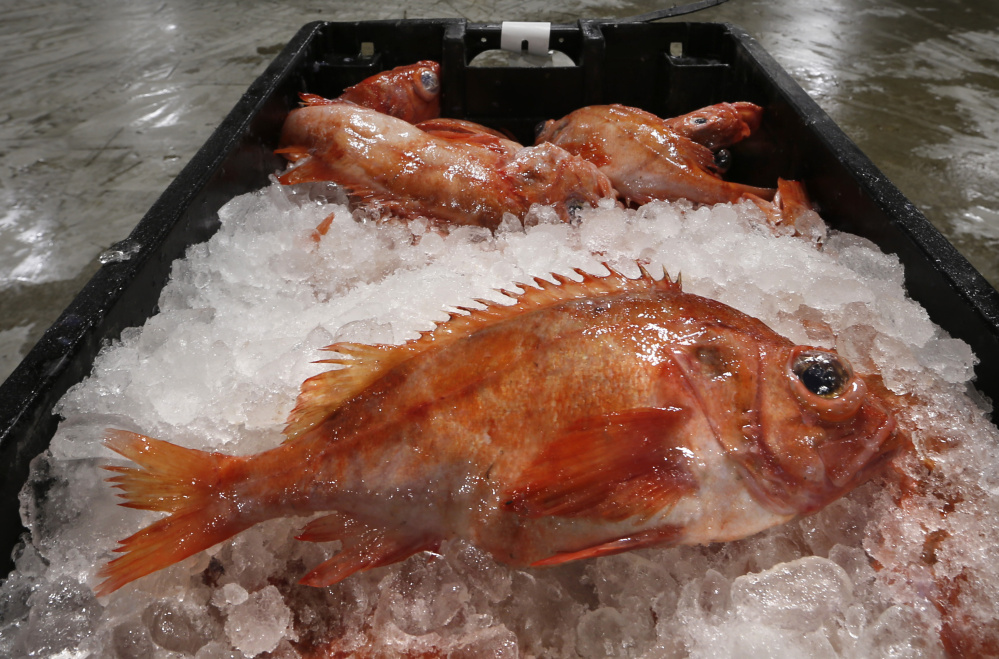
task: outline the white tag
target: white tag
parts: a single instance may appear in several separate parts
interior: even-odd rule
[[[504,21],[501,26],[501,49],[521,53],[526,50],[529,54],[543,56],[548,55],[551,22],[518,22]]]

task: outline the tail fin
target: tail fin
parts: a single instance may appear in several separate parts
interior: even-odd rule
[[[98,596],[109,594],[127,583],[180,561],[236,534],[256,523],[235,516],[219,495],[227,485],[223,478],[223,466],[240,458],[186,448],[127,431],[108,430],[105,441],[106,446],[137,463],[140,467],[105,466],[106,470],[120,474],[106,480],[121,489],[125,507],[168,512],[172,514],[121,541],[115,551],[124,554],[108,563],[98,574],[103,580],[95,591]]]

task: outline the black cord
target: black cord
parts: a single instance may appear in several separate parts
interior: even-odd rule
[[[675,5],[670,8],[624,18],[616,19],[617,22],[650,22],[662,19],[686,14],[695,12],[721,4],[729,0],[700,0],[695,2],[678,6]]]

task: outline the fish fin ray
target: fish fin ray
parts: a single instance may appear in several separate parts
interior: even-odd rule
[[[306,380],[302,386],[295,406],[288,418],[284,433],[287,441],[295,439],[323,421],[346,401],[357,395],[397,365],[411,357],[412,351],[408,344],[400,346],[378,344],[374,345],[346,342],[340,342],[328,346],[323,350],[338,353],[337,357],[321,360],[321,363],[340,365],[340,369],[323,372]]]
[[[583,419],[557,436],[524,471],[514,486],[504,494],[505,507],[510,511],[530,517],[552,516],[585,517],[619,521],[635,515],[647,518],[697,488],[695,477],[688,468],[685,448],[676,441],[677,431],[688,415],[683,409],[638,408],[624,412]]]
[[[308,524],[298,539],[313,542],[327,542],[338,540],[342,541],[342,548],[336,555],[320,564],[299,581],[304,585],[323,587],[333,585],[355,573],[398,562],[424,550],[437,550],[441,541],[425,535],[414,537],[397,533],[391,530],[367,525],[345,514],[333,513],[316,519]]]
[[[117,475],[107,479],[122,491],[126,507],[171,512],[169,516],[159,520],[121,541],[115,551],[122,554],[103,567],[97,575],[103,580],[94,591],[101,597],[138,578],[164,568],[223,541],[253,524],[228,516],[218,509],[218,499],[215,495],[220,485],[220,470],[224,463],[238,458],[186,448],[131,432],[119,430],[107,430],[105,445],[137,463],[140,467],[105,466]]]
[[[676,526],[668,525],[579,549],[573,551],[559,552],[550,557],[532,563],[531,567],[541,567],[552,566],[576,560],[612,555],[641,548],[673,542],[682,535],[682,529]]]
[[[300,147],[290,147],[283,149],[279,149],[275,153],[281,153],[294,162],[306,160],[277,177],[280,184],[285,185],[293,185],[303,183],[322,181],[336,181],[336,173],[319,158],[309,157],[307,160],[305,156],[312,156],[308,151]]]
[[[289,416],[284,432],[287,441],[297,438],[320,423],[345,402],[357,395],[404,361],[433,348],[446,347],[484,328],[531,311],[574,299],[637,290],[678,290],[680,286],[665,275],[657,281],[642,267],[639,278],[630,279],[606,263],[607,275],[593,275],[579,268],[573,271],[581,280],[555,275],[558,283],[535,277],[534,284],[517,283],[524,291],[519,293],[503,289],[501,293],[515,302],[511,305],[488,300],[475,300],[485,308],[450,313],[448,318],[417,338],[402,345],[369,345],[357,343],[337,343],[323,349],[343,356],[321,361],[343,367],[337,370],[328,371],[308,379],[303,384],[295,407]]]

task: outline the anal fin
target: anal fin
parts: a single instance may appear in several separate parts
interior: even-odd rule
[[[551,516],[586,517],[617,521],[636,515],[647,517],[674,503],[682,496],[697,489],[697,482],[687,463],[689,451],[677,438],[687,413],[680,409],[639,408],[585,419],[566,429],[527,468],[505,497],[507,510],[530,517]]]
[[[612,555],[641,548],[664,544],[673,543],[682,535],[682,529],[676,526],[668,525],[579,549],[574,551],[559,552],[548,558],[534,562],[531,567],[539,567],[552,566],[576,560]]]
[[[367,525],[348,515],[340,513],[333,513],[314,520],[307,525],[298,539],[313,542],[327,542],[338,540],[342,541],[342,548],[336,555],[319,565],[299,581],[304,585],[324,587],[337,583],[355,573],[399,562],[421,551],[438,549],[440,540],[427,534],[405,535],[390,529]]]

